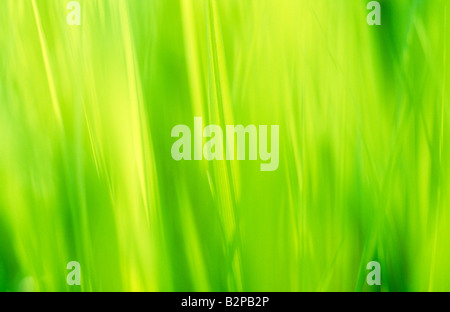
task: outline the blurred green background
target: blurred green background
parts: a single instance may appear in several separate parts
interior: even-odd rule
[[[3,0],[0,5],[0,291],[450,291],[450,157],[449,62],[450,10],[446,0],[407,0],[381,1],[382,26],[367,26],[367,0],[81,0],[81,26],[68,26],[66,0]],[[260,161],[174,161],[171,156],[171,128],[178,124],[193,126],[194,116],[202,116],[205,124],[280,125],[280,167],[274,172],[260,172]],[[373,260],[381,263],[382,286],[368,286],[366,263]],[[78,261],[81,265],[81,286],[67,286],[67,262]]]

